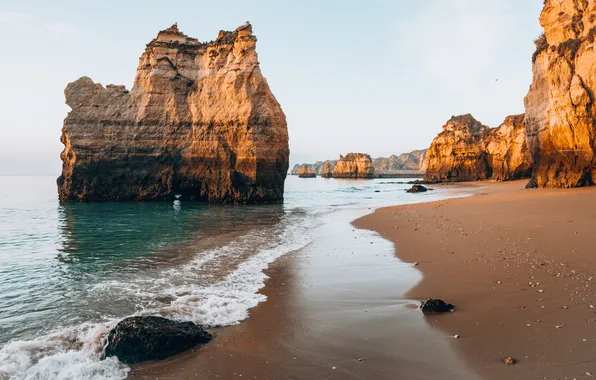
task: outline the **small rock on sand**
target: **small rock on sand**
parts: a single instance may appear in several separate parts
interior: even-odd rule
[[[425,301],[421,302],[420,308],[423,313],[442,313],[451,311],[455,308],[454,305],[446,303],[442,300],[429,298]]]
[[[511,357],[508,357],[504,359],[504,363],[508,365],[513,365],[517,363],[517,360],[515,358]]]

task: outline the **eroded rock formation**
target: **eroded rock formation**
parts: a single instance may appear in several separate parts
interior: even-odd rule
[[[303,164],[299,172],[298,176],[301,178],[314,178],[316,177],[316,173],[306,164]]]
[[[533,161],[530,153],[527,147],[526,138],[524,115],[509,115],[499,127],[490,129],[485,142],[488,162],[491,173],[490,179],[498,181],[512,180],[530,177],[533,167]]]
[[[321,175],[321,177],[326,178],[331,178],[332,176],[332,168],[330,162],[326,162],[324,165]]]
[[[595,126],[596,116],[593,105],[596,86],[596,0],[546,0],[539,20],[545,32],[535,41],[537,49],[533,57],[533,81],[525,99],[528,146],[536,164],[528,187],[573,187],[593,184],[596,178],[594,171],[596,138]]]
[[[176,25],[160,32],[141,56],[134,85],[130,93],[122,86],[103,86],[86,77],[69,84],[65,90],[66,102],[72,109],[65,120],[61,140],[66,147],[62,153],[63,170],[58,182],[59,196],[62,201],[83,200],[149,200],[172,199],[179,194],[183,200],[198,200],[222,202],[277,202],[282,200],[289,155],[287,126],[285,116],[261,72],[256,51],[256,38],[249,23],[231,32],[221,31],[215,41],[203,43],[180,32]]]
[[[374,176],[375,169],[373,165],[371,157],[367,154],[359,153],[349,153],[345,156],[341,156],[333,170],[333,178],[373,178]]]
[[[424,171],[424,161],[427,151],[426,149],[422,150],[415,150],[411,152],[398,155],[392,155],[386,158],[384,157],[373,159],[373,164],[376,170],[390,171],[403,170],[407,170]]]
[[[490,179],[495,180],[508,180],[528,177],[532,168],[532,161],[525,140],[525,128],[523,115],[508,116],[501,126],[494,128],[488,128],[468,114],[453,117],[443,126],[443,130],[433,141],[427,153],[426,160],[426,171],[425,180],[432,182],[441,181],[469,181]]]

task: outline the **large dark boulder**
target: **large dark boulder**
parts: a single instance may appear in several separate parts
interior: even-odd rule
[[[127,318],[119,322],[110,332],[108,336],[108,343],[105,349],[105,357],[116,356],[123,363],[130,364],[150,360],[159,360],[181,352],[200,344],[208,343],[213,337],[199,326],[191,322],[182,322],[154,316],[139,316]]]
[[[440,313],[449,312],[454,310],[455,306],[447,303],[439,299],[435,299],[429,298],[425,301],[421,302],[420,308],[423,313]]]
[[[427,188],[421,185],[417,184],[415,184],[409,189],[405,191],[408,193],[416,193],[427,192],[428,190]]]

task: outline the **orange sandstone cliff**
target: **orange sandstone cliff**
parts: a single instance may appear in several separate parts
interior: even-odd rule
[[[231,32],[221,31],[215,41],[203,43],[180,32],[176,25],[162,31],[147,46],[140,59],[133,88],[129,91],[122,86],[109,85],[104,87],[85,76],[70,84],[65,89],[66,102],[72,109],[65,120],[61,140],[65,147],[61,155],[63,170],[58,182],[59,198],[64,201],[135,200],[172,199],[177,196],[184,200],[257,203],[282,201],[289,157],[288,134],[285,116],[261,72],[256,51],[256,38],[249,23]]]
[[[537,49],[533,57],[533,81],[525,98],[527,137],[528,146],[536,164],[528,187],[574,187],[594,184],[596,177],[595,168],[596,130],[596,112],[593,108],[596,85],[596,0],[546,0],[539,20],[545,32],[535,41]]]
[[[373,165],[371,157],[367,154],[359,153],[349,153],[345,156],[341,156],[334,168],[332,174],[333,178],[374,178],[375,169]]]
[[[426,170],[425,180],[433,182],[442,181],[465,181],[484,180],[488,179],[502,181],[529,177],[532,167],[532,160],[527,148],[524,119],[524,115],[508,116],[500,126],[495,128],[488,128],[468,114],[453,117],[443,126],[443,130],[433,141],[427,153],[424,163]]]

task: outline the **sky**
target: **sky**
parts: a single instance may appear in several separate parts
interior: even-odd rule
[[[61,170],[59,155],[63,147],[59,140],[63,121],[69,109],[64,103],[64,86],[83,75],[105,85],[111,83],[132,86],[139,57],[158,31],[177,22],[181,31],[202,41],[215,40],[219,29],[232,30],[246,21],[252,22],[262,71],[287,117],[290,139],[290,164],[335,158],[349,152],[365,152],[374,157],[400,153],[428,147],[445,122],[453,115],[470,113],[485,125],[498,126],[509,114],[524,113],[523,100],[531,81],[531,56],[534,49],[533,40],[542,32],[538,20],[543,0],[306,0],[296,1],[262,0],[191,1],[115,0],[92,1],[80,0],[0,0],[0,152],[0,175],[59,175]]]

